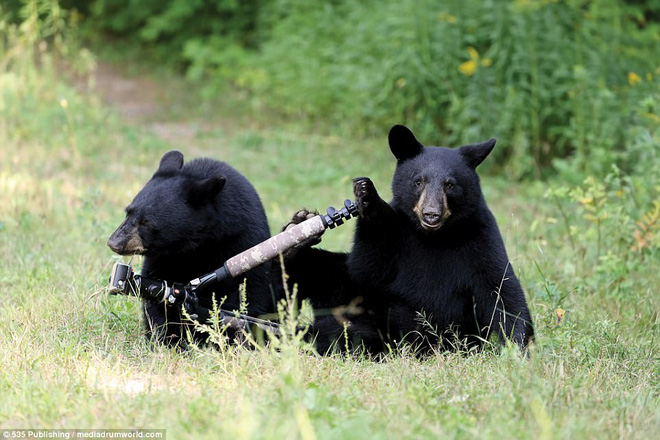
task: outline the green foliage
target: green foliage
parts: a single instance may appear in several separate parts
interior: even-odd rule
[[[229,46],[237,44],[245,48],[254,47],[257,40],[257,13],[260,9],[262,0],[223,0],[215,1],[193,0],[96,0],[91,2],[86,0],[62,0],[66,7],[77,10],[87,18],[88,29],[93,33],[102,32],[115,37],[125,38],[147,48],[152,58],[175,65],[181,65],[188,60],[185,55],[189,47],[205,46],[207,54],[212,48],[214,53],[222,52]]]
[[[451,0],[443,2],[424,0],[351,2],[343,0],[330,2],[295,0],[205,1],[65,0],[65,7],[82,12],[87,29],[132,41],[161,62],[185,67],[190,80],[199,81],[208,96],[220,94],[229,83],[247,90],[255,103],[295,118],[302,118],[327,127],[348,122],[355,135],[378,132],[395,122],[411,124],[424,140],[438,144],[468,143],[494,136],[500,138],[499,162],[517,177],[540,176],[550,165],[605,176],[613,163],[626,170],[637,164],[629,127],[640,101],[660,88],[660,7],[655,3],[618,0],[589,1],[509,0]]]
[[[24,0],[16,13],[23,20],[18,23],[11,22],[8,17],[0,18],[0,30],[3,36],[0,40],[0,129],[19,139],[31,139],[37,136],[44,136],[53,143],[68,145],[73,156],[78,155],[81,146],[77,144],[77,118],[75,105],[70,107],[63,85],[58,82],[59,76],[58,65],[65,63],[75,72],[83,75],[92,68],[94,61],[89,51],[80,47],[72,18],[69,12],[61,8],[56,0]],[[31,114],[41,108],[43,118],[35,119]]]
[[[550,165],[604,176],[614,163],[626,171],[636,163],[628,130],[640,101],[660,88],[660,7],[654,3],[618,0],[587,1],[511,0],[462,0],[349,1],[261,0],[205,2],[200,0],[95,0],[91,2],[68,0],[64,4],[81,12],[94,33],[99,30],[137,43],[160,61],[183,66],[191,80],[200,81],[208,96],[222,93],[228,82],[249,92],[254,102],[289,116],[322,123],[326,127],[350,121],[350,128],[356,135],[372,133],[396,122],[410,124],[423,139],[436,144],[470,143],[496,135],[500,141],[499,164],[518,177],[542,175]]]
[[[556,186],[546,191],[546,198],[554,200],[562,214],[562,219],[574,257],[582,266],[575,271],[584,277],[584,287],[592,291],[606,288],[609,295],[626,295],[634,285],[636,271],[656,260],[660,252],[660,243],[654,237],[659,228],[658,217],[660,202],[660,173],[640,180],[623,175],[615,165],[609,174],[602,180],[591,176],[587,177],[582,184],[570,189],[564,186]],[[562,203],[567,200],[577,203],[579,218],[569,217]]]
[[[471,2],[459,1],[438,2],[434,1],[331,3],[322,7],[306,2],[287,1],[286,12],[267,14],[273,18],[272,30],[253,63],[236,70],[237,82],[255,91],[269,105],[293,114],[322,119],[355,121],[356,126],[387,126],[393,121],[411,123],[425,140],[446,144],[467,143],[495,135],[507,153],[499,155],[517,174],[538,173],[555,158],[570,157],[575,168],[604,175],[613,162],[627,162],[626,130],[637,101],[659,86],[656,61],[660,55],[657,25],[642,31],[627,19],[619,1],[590,2],[500,1]]]
[[[573,167],[603,176],[614,162],[625,168],[634,162],[629,158],[627,128],[639,100],[658,87],[659,28],[652,9],[616,0],[559,2],[535,0],[520,1],[416,1],[318,2],[291,0],[264,3],[224,2],[213,4],[175,0],[167,2],[133,2],[125,0],[98,0],[92,3],[91,14],[106,30],[133,37],[156,48],[163,58],[187,63],[190,78],[211,80],[207,90],[215,91],[228,80],[250,91],[267,106],[293,116],[333,123],[352,121],[354,131],[361,133],[397,122],[410,123],[425,140],[445,144],[466,143],[497,135],[507,152],[499,157],[518,175],[538,174],[556,158],[569,158]]]

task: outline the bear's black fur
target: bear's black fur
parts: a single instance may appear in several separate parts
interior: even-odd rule
[[[123,255],[144,254],[142,277],[184,283],[221,267],[227,259],[269,238],[270,234],[265,212],[257,192],[245,177],[226,163],[206,158],[196,159],[184,165],[183,155],[177,151],[170,151],[163,156],[156,172],[126,209],[126,218],[108,240],[108,246],[115,252]],[[178,309],[153,300],[143,299],[143,307],[147,337],[169,345],[177,345],[183,342],[183,318]],[[271,275],[271,263],[267,262],[245,274],[247,290],[248,313],[257,316],[273,312],[277,301],[282,295],[276,276]],[[199,297],[201,306],[212,308],[213,293],[218,302],[226,296],[222,307],[231,310],[240,309],[239,288],[244,278],[223,280],[214,290]]]
[[[332,253],[315,248],[301,249],[290,259],[287,269],[292,280],[300,285],[301,295],[310,297],[314,308],[334,309],[333,313],[318,313],[314,326],[319,352],[326,352],[334,346],[343,349],[345,343],[361,345],[371,353],[383,352],[389,344],[405,339],[424,350],[439,344],[448,349],[480,347],[494,331],[501,341],[509,339],[524,349],[533,336],[533,328],[523,290],[508,259],[498,226],[482,195],[479,178],[475,170],[494,148],[495,139],[454,149],[422,146],[408,128],[398,125],[390,130],[389,143],[397,163],[392,183],[393,199],[389,204],[380,198],[372,182],[367,178],[354,179],[354,190],[360,214],[356,228],[353,247],[349,254]]]

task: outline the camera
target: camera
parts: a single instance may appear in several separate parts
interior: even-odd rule
[[[123,263],[115,263],[112,270],[108,287],[109,293],[114,295],[121,294],[125,295],[129,294],[130,283],[133,278],[133,270],[130,265]]]

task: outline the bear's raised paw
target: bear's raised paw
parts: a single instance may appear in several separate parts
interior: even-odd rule
[[[364,218],[377,214],[379,208],[384,202],[380,197],[372,181],[367,177],[359,177],[354,179],[353,180],[353,188],[356,199],[356,204],[361,217]]]

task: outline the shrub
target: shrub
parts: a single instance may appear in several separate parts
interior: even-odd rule
[[[250,1],[152,0],[62,0],[67,7],[79,9],[92,29],[126,38],[149,50],[157,59],[184,66],[191,80],[203,80],[203,89],[215,96],[228,84],[247,90],[257,103],[293,117],[322,122],[321,127],[346,127],[355,134],[382,132],[393,123],[407,123],[429,143],[453,145],[478,141],[493,136],[500,138],[500,164],[516,177],[543,176],[549,166],[605,176],[614,163],[624,170],[634,167],[643,150],[630,151],[637,135],[630,132],[640,100],[658,90],[660,70],[660,7],[657,3],[617,0],[508,0],[446,0],[323,1],[295,0]]]

